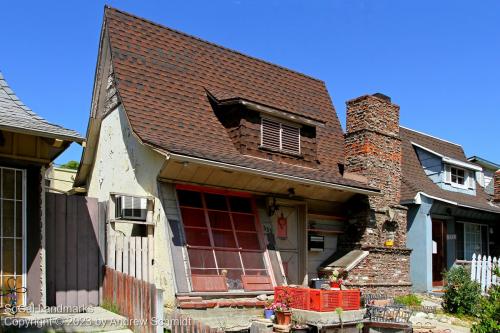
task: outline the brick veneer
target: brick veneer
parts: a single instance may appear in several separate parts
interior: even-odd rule
[[[347,132],[345,136],[345,171],[359,174],[367,178],[370,185],[381,189],[381,195],[354,199],[352,204],[350,225],[344,237],[342,237],[340,247],[346,250],[350,248],[359,248],[370,251],[370,255],[349,273],[351,284],[367,291],[387,292],[394,295],[407,293],[410,289],[409,264],[410,250],[406,248],[406,239],[407,209],[399,204],[400,200],[402,147],[399,135],[399,107],[382,95],[366,95],[347,102]],[[391,233],[394,233],[394,247],[388,247],[384,245]],[[391,220],[389,212],[394,214]]]
[[[500,170],[497,170],[494,175],[494,201],[496,202],[500,202]]]

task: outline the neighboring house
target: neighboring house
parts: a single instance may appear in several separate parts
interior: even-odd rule
[[[402,203],[408,207],[408,247],[413,249],[411,256],[411,271],[413,288],[418,291],[431,291],[434,287],[443,285],[442,272],[452,266],[456,260],[471,260],[472,253],[499,256],[500,208],[478,183],[482,178],[483,168],[476,163],[468,161],[461,146],[426,134],[402,127],[400,133],[403,143]]]
[[[496,171],[500,170],[500,164],[494,163],[480,157],[476,156],[468,157],[468,161],[475,164],[479,165],[483,170],[477,174],[477,181],[479,185],[483,187],[486,193],[492,196],[494,195],[494,175]]]
[[[50,123],[32,111],[19,100],[0,73],[0,253],[2,257],[0,261],[0,290],[7,288],[9,281],[16,282],[17,287],[27,287],[28,293],[19,295],[19,300],[24,304],[32,303],[36,305],[45,304],[45,201],[44,180],[45,168],[73,142],[81,143],[84,139],[76,132]],[[0,297],[0,308],[5,305],[6,298]]]
[[[46,183],[46,190],[50,192],[59,193],[66,193],[70,192],[73,188],[74,181],[77,171],[78,170],[61,167],[57,167],[56,165],[52,164],[46,171],[45,177]]]
[[[350,270],[349,280],[352,286],[368,290],[400,294],[409,292],[409,251],[406,247],[406,207],[400,206],[401,144],[399,137],[399,107],[382,94],[361,97],[348,102],[348,126],[345,138],[325,85],[322,81],[205,41],[111,8],[106,8],[100,43],[86,146],[75,181],[76,191],[86,191],[87,195],[108,203],[108,222],[111,228],[127,236],[142,235],[151,228],[154,241],[153,280],[163,290],[167,306],[175,306],[175,297],[196,295],[204,298],[245,297],[272,292],[274,286],[284,284],[304,284],[317,275],[320,269],[337,265]]]

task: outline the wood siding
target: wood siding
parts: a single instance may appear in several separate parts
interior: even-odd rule
[[[101,284],[101,268],[104,261],[103,251],[104,247],[102,234],[103,234],[104,217],[99,214],[100,209],[96,199],[87,197],[73,196],[51,193],[46,193],[46,223],[47,265],[47,305],[61,305],[74,306],[95,305],[99,304],[99,291]]]

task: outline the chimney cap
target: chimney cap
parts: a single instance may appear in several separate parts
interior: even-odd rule
[[[391,102],[391,97],[388,96],[384,94],[378,92],[373,94],[372,95],[372,96],[382,99],[388,102]]]

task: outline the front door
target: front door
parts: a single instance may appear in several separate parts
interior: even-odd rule
[[[277,249],[279,251],[286,279],[288,284],[301,284],[299,272],[300,268],[299,259],[299,216],[297,207],[280,205],[278,211],[273,216],[273,226]]]
[[[446,268],[446,236],[447,232],[446,225],[446,221],[432,219],[432,252],[433,282],[433,286],[443,286],[443,277],[442,273]]]

